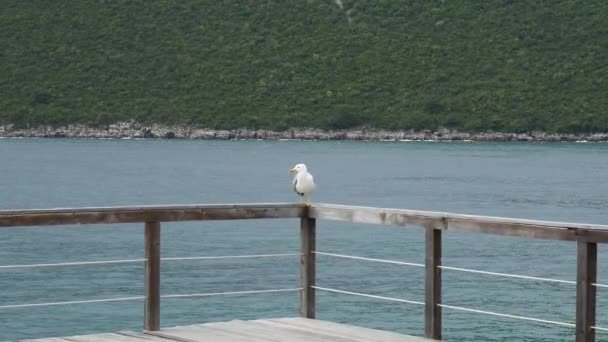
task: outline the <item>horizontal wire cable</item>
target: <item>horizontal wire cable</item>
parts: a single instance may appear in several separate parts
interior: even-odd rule
[[[23,268],[45,267],[68,266],[86,265],[107,264],[132,263],[145,261],[145,259],[126,259],[122,260],[118,260],[96,261],[69,262],[57,263],[51,263],[33,264],[11,265],[1,265],[0,269]]]
[[[314,251],[314,254],[343,258],[358,260],[377,262],[401,265],[420,267],[424,267],[425,265],[423,264],[406,262],[390,260],[382,259],[371,258],[361,257],[331,253],[329,253]]]
[[[212,256],[190,257],[171,257],[161,258],[161,260],[165,261],[188,260],[204,260],[227,259],[251,258],[259,258],[278,257],[297,256],[301,256],[301,253],[283,253],[281,254],[269,254],[247,255],[225,256]]]
[[[602,332],[608,332],[608,328],[605,328],[597,326],[591,326],[592,329]]]
[[[145,299],[145,296],[136,296],[132,297],[113,298],[105,299],[84,300],[74,301],[52,302],[42,303],[24,304],[4,305],[0,306],[0,309],[16,308],[31,307],[54,306],[60,305],[79,304],[93,303],[110,302],[120,301],[139,300]]]
[[[283,289],[254,290],[235,291],[225,292],[205,293],[183,294],[161,295],[161,298],[180,298],[201,297],[217,296],[226,295],[231,295],[250,294],[265,293],[288,292],[293,292],[302,290],[302,288],[285,288]]]
[[[311,286],[312,288],[324,291],[338,293],[365,297],[390,301],[397,302],[412,304],[421,305],[425,305],[425,303],[423,302],[408,300],[390,297],[366,294],[355,292],[348,291],[322,287],[316,286]]]
[[[575,324],[563,322],[547,320],[536,318],[499,313],[488,311],[466,308],[457,306],[442,304],[437,305],[441,307],[446,308],[468,312],[476,313],[508,318],[516,319],[549,324],[558,325],[571,328],[575,328]]]
[[[53,263],[28,264],[8,265],[0,265],[0,270],[5,269],[27,268],[73,266],[92,265],[115,264],[145,262],[147,259],[123,259],[119,260],[93,261]],[[485,271],[470,269],[447,266],[439,266],[439,268],[448,270],[505,277],[542,281],[575,285],[576,281],[563,280],[559,279],[538,277],[505,273]],[[241,255],[221,256],[208,256],[186,257],[169,257],[161,258],[162,261],[199,260],[210,260],[233,259],[283,257],[294,256],[301,256],[301,253],[278,253],[276,254]],[[314,254],[343,258],[400,265],[420,267],[424,267],[424,264],[374,258],[360,257],[333,253],[329,253],[314,251]],[[592,285],[598,287],[608,288],[606,284],[593,283]]]
[[[438,266],[442,269],[473,273],[497,276],[533,280],[576,285],[576,281],[572,281],[559,279],[538,277],[505,273],[484,271],[478,270],[446,266]],[[401,265],[421,267],[425,267],[424,264],[405,262],[392,260],[372,258],[354,256],[314,251],[313,253],[320,255],[332,256],[334,257],[351,259],[385,263]],[[598,284],[593,283],[592,285],[599,287],[608,287],[608,285]]]
[[[26,264],[16,265],[0,265],[0,269],[28,268],[43,267],[71,266],[88,265],[114,264],[127,263],[145,262],[146,259],[124,259],[120,260],[92,261],[71,262],[55,263]],[[251,258],[283,257],[290,256],[300,256],[300,253],[282,253],[280,254],[270,254],[248,255],[222,256],[210,256],[188,257],[169,257],[161,258],[162,261],[194,260],[205,260],[228,259]]]
[[[482,274],[496,276],[515,278],[542,281],[568,284],[572,284],[576,285],[576,281],[562,280],[561,279],[545,278],[531,276],[503,273],[484,271],[470,269],[453,267],[445,266],[439,266],[439,268],[449,270],[459,271],[464,272]]]
[[[4,305],[0,306],[0,309],[20,308],[31,307],[57,306],[59,305],[82,304],[92,303],[115,302],[120,301],[141,300],[145,299],[145,296],[135,296],[131,297],[125,297],[101,299],[83,300],[74,301],[52,302],[43,303],[21,304]],[[204,297],[226,295],[236,295],[251,294],[264,293],[287,292],[293,292],[302,290],[302,288],[286,288],[282,289],[253,290],[220,292],[203,293],[185,294],[177,294],[161,295],[160,298],[179,298]]]
[[[468,308],[443,304],[438,304],[438,306],[446,308],[468,312],[490,315],[500,317],[524,320],[533,322],[550,324],[573,328],[576,326],[572,323],[561,322],[530,317],[499,313],[495,312]],[[413,301],[389,297],[379,296],[360,293],[316,286],[311,286],[313,288],[325,291],[359,296],[405,303],[421,305],[425,305],[424,302]],[[608,331],[608,328],[591,327],[598,330]]]

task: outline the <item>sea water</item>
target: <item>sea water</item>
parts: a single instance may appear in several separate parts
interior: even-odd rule
[[[171,204],[271,202],[295,202],[288,169],[298,162],[305,162],[319,185],[312,202],[320,202],[604,224],[608,224],[608,144],[556,143],[243,141],[112,140],[1,139],[0,144],[0,209]],[[0,228],[0,265],[52,263],[99,260],[136,259],[143,257],[143,224]],[[143,292],[143,264],[124,264],[0,269],[0,306],[141,296]],[[573,323],[576,286],[445,270],[443,274],[443,303],[468,308]],[[449,232],[443,236],[443,265],[488,271],[575,280],[575,243]],[[299,252],[298,221],[293,219],[162,223],[162,257],[242,255]],[[168,261],[162,263],[161,294],[182,294],[291,288],[298,287],[298,259],[294,256],[277,258]],[[143,301],[130,301],[0,309],[0,341],[5,340],[142,329]],[[317,222],[317,250],[324,252],[424,263],[424,230],[414,227],[375,226],[321,220]],[[162,299],[161,326],[170,326],[239,319],[298,316],[298,295],[295,291],[249,295]],[[423,302],[424,284],[423,268],[319,256],[317,286]],[[317,291],[317,318],[416,335],[423,335],[423,306]],[[443,309],[443,332],[445,341],[571,341],[574,329],[556,326]],[[598,325],[608,327],[608,292],[598,288]],[[608,267],[604,246],[600,246],[598,282],[608,282],[605,274]],[[598,340],[608,340],[608,335],[598,333]]]

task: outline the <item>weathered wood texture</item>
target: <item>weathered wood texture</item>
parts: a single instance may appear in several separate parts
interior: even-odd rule
[[[305,218],[301,218],[300,231],[301,248],[300,267],[300,279],[302,289],[300,295],[300,316],[306,318],[315,318],[315,306],[316,302],[315,297],[315,290],[313,287],[316,283],[316,261],[314,252],[316,248],[316,220],[304,217]]]
[[[368,224],[381,224],[405,226],[410,225],[425,227],[432,227],[444,230],[453,231],[472,232],[545,239],[595,242],[608,243],[608,225],[598,225],[515,219],[507,218],[420,211],[350,206],[327,204],[315,204],[310,211],[310,217],[318,219],[326,219]]]
[[[264,320],[219,322],[163,329],[158,332],[147,332],[141,333],[129,332],[111,333],[31,340],[27,342],[141,342],[145,341],[164,342],[273,342],[279,341],[292,342],[360,342],[364,341],[375,342],[420,342],[431,341],[423,338],[404,335],[386,331],[364,328],[324,321],[301,318],[283,318]]]
[[[596,287],[592,285],[597,282],[597,243],[578,242],[577,249],[577,284],[576,317],[576,342],[588,342],[595,341],[595,331],[591,326],[595,326],[596,318]]]
[[[144,330],[155,331],[160,329],[160,222],[146,222],[145,227],[145,293],[144,316]]]
[[[455,231],[474,232],[535,238],[608,243],[608,225],[597,225],[541,221],[421,211],[323,204],[314,204],[310,209],[310,218],[347,221],[358,223],[423,226]],[[0,210],[0,227],[87,224],[181,221],[250,219],[275,218],[296,218],[304,216],[305,206],[301,204],[287,203],[271,203],[267,204],[238,204],[194,205],[115,207],[26,210]]]
[[[440,305],[441,303],[441,255],[441,230],[427,227],[426,231],[425,248],[426,252],[425,261],[425,336],[439,341],[442,337],[441,328],[442,330],[442,313]]]
[[[61,225],[78,224],[101,224],[124,223],[177,221],[220,220],[279,218],[297,218],[302,216],[304,205],[289,203],[270,203],[268,204],[235,204],[195,205],[149,206],[82,208],[26,210],[0,210],[0,227]]]
[[[290,203],[272,204],[192,205],[88,208],[35,210],[0,210],[0,227],[46,225],[146,222],[146,291],[145,330],[159,329],[160,281],[160,222],[168,221],[221,220],[274,218],[301,218],[301,283],[300,314],[306,318],[315,318],[315,258],[316,218],[371,224],[383,224],[403,226],[411,225],[424,227],[427,231],[426,248],[426,279],[425,336],[439,339],[441,335],[441,258],[441,231],[459,231],[534,238],[577,241],[578,247],[576,341],[594,341],[596,332],[591,328],[595,323],[596,288],[592,285],[596,280],[597,256],[597,243],[608,243],[608,226],[517,219],[408,210],[362,207],[327,204],[316,204],[311,207]]]

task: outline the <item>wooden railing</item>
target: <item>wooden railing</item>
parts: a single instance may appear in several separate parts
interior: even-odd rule
[[[315,318],[315,289],[322,289],[315,285],[316,219],[347,221],[357,223],[421,227],[426,229],[425,258],[425,270],[425,300],[421,304],[425,306],[425,337],[441,339],[442,307],[456,307],[442,304],[441,297],[441,245],[443,231],[460,231],[545,239],[573,241],[577,243],[576,316],[574,325],[576,341],[595,341],[595,330],[607,330],[595,326],[597,266],[597,243],[608,243],[608,226],[539,221],[433,212],[322,204],[315,204],[309,207],[300,204],[281,203],[273,204],[187,205],[24,210],[0,210],[0,227],[41,226],[80,224],[145,223],[145,263],[144,330],[155,331],[160,329],[160,263],[161,222],[182,221],[287,218],[300,218],[300,313],[302,317]],[[556,322],[567,327],[571,324]],[[533,321],[543,321],[529,318]]]

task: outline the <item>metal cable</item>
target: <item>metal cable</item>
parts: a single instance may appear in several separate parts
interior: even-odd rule
[[[147,259],[122,259],[120,260],[92,261],[30,264],[10,265],[0,265],[0,270],[5,269],[48,267],[92,265],[117,264],[144,262]],[[576,285],[576,281],[563,280],[559,279],[538,277],[522,275],[504,273],[485,271],[447,266],[439,266],[441,269],[480,274],[505,277],[567,284]],[[294,256],[301,256],[301,253],[278,253],[276,254],[241,255],[223,256],[208,256],[186,257],[169,257],[161,258],[162,261],[199,260],[210,260],[233,259],[283,257]],[[420,267],[425,267],[424,264],[383,259],[362,257],[332,253],[314,251],[315,254],[349,259],[409,266]],[[608,288],[607,284],[593,283],[592,285],[598,287]]]
[[[569,284],[573,284],[576,285],[576,281],[560,280],[562,279],[545,278],[529,276],[513,274],[493,272],[483,271],[470,269],[453,267],[445,266],[439,266],[439,268],[449,270],[459,271],[464,272],[482,274],[489,275],[506,277],[523,279],[534,280],[549,282]]]
[[[147,259],[123,259],[121,260],[91,261],[72,262],[54,263],[29,264],[15,265],[0,265],[0,269],[28,268],[43,267],[73,266],[86,265],[118,264],[123,263],[128,263],[145,262]],[[224,256],[211,256],[189,257],[169,257],[161,258],[162,261],[194,260],[205,260],[228,259],[253,258],[283,257],[290,256],[300,256],[300,253],[283,253],[281,254],[270,254],[248,255]]]
[[[171,257],[161,258],[162,261],[167,261],[188,260],[204,260],[227,259],[251,258],[259,258],[278,257],[297,256],[301,256],[301,253],[283,253],[281,254],[268,254],[248,255],[226,256],[213,256],[191,257]]]
[[[480,310],[467,308],[457,306],[442,304],[437,305],[441,307],[446,308],[468,312],[477,313],[501,317],[516,319],[549,324],[558,325],[571,328],[575,328],[575,324],[563,322],[547,320],[536,318],[506,314],[489,311]]]
[[[359,296],[371,298],[384,300],[396,302],[412,304],[421,305],[425,305],[425,302],[414,301],[396,298],[374,295],[360,293],[348,291],[322,287],[316,286],[311,286],[312,288],[324,291],[345,294]]]
[[[549,324],[562,326],[570,328],[575,328],[575,324],[571,323],[562,322],[542,319],[530,317],[499,313],[495,312],[468,308],[444,304],[438,304],[440,307],[469,312],[490,315],[500,317],[524,320],[533,322]],[[397,302],[420,305],[425,305],[425,302],[414,301],[389,297],[365,294],[356,292],[335,289],[316,286],[310,286],[313,288],[324,291],[345,294],[378,299]],[[598,330],[608,331],[608,328],[591,327]]]
[[[139,300],[145,299],[145,296],[134,296],[132,297],[125,297],[101,299],[84,300],[74,301],[52,302],[42,303],[20,304],[4,305],[0,306],[0,309],[20,308],[29,307],[39,307],[52,306],[78,304],[112,302],[122,301]],[[293,292],[302,290],[302,288],[286,288],[282,289],[254,290],[204,293],[184,294],[177,294],[161,295],[160,298],[180,298],[201,297],[205,297],[227,295],[237,295],[250,294],[265,293],[288,292]]]
[[[344,258],[358,260],[377,262],[401,265],[420,267],[424,267],[425,265],[423,264],[406,262],[390,260],[373,258],[359,257],[355,256],[338,254],[332,253],[327,253],[315,251],[312,253],[320,255],[331,256],[340,258]]]
[[[538,277],[523,275],[505,273],[485,271],[463,268],[447,266],[439,266],[441,269],[472,273],[488,275],[505,277],[540,281],[576,285],[576,281],[565,280],[559,279]],[[314,251],[315,254],[350,259],[367,261],[385,263],[409,266],[422,267],[426,266],[423,264],[384,259],[362,257],[332,253],[329,253]],[[594,283],[591,285],[598,287],[603,287],[608,288],[608,285]]]
[[[218,296],[225,295],[231,295],[250,294],[265,293],[288,292],[299,291],[303,288],[286,288],[284,289],[255,290],[235,291],[225,292],[205,293],[183,294],[162,295],[161,298],[179,298],[200,297]]]
[[[142,262],[146,259],[125,259],[123,260],[118,260],[96,261],[69,262],[59,263],[52,263],[34,264],[12,265],[1,265],[0,269],[25,268],[44,267],[69,266],[85,265],[108,264],[131,263],[138,262]]]
[[[145,298],[144,296],[135,296],[131,297],[113,298],[107,299],[83,300],[75,301],[53,302],[41,303],[25,304],[21,304],[5,305],[0,306],[0,309],[18,308],[29,307],[57,306],[58,305],[81,304],[90,303],[113,302],[118,301],[141,300]]]

